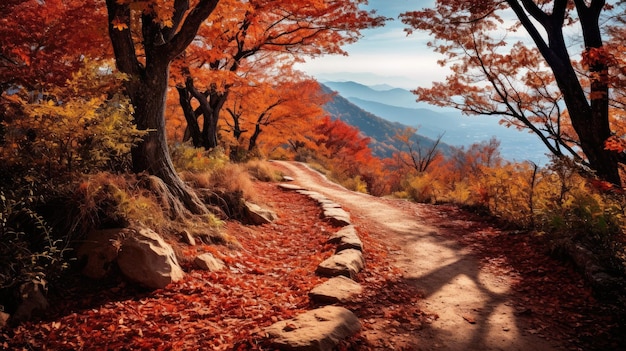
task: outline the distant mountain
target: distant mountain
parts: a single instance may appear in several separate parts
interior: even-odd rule
[[[547,163],[546,149],[537,136],[500,125],[498,117],[488,116],[464,116],[459,111],[443,109],[433,106],[415,102],[415,96],[407,90],[397,88],[380,91],[355,82],[325,82],[324,84],[337,92],[359,108],[391,122],[395,122],[418,128],[418,134],[434,139],[443,134],[442,141],[452,146],[464,146],[488,140],[494,136],[501,142],[501,154],[505,159],[519,161],[530,160],[539,164]]]
[[[352,126],[356,127],[366,136],[372,139],[369,146],[372,150],[374,155],[381,158],[391,157],[393,153],[399,150],[402,146],[394,137],[400,131],[408,127],[400,123],[388,121],[362,109],[352,103],[340,95],[335,95],[333,99],[323,107],[330,114],[333,119],[339,119]],[[427,147],[434,145],[435,140],[421,135],[417,135],[417,139],[420,145]],[[451,150],[450,146],[440,142],[439,149],[445,154],[450,154]],[[331,93],[333,90],[326,86],[322,85],[322,89],[327,93]]]
[[[343,97],[348,99],[357,98],[364,100],[382,103],[387,105],[410,108],[416,108],[421,106],[416,101],[416,96],[410,92],[410,91],[398,88],[394,88],[384,85],[379,85],[375,87],[366,86],[355,82],[350,81],[348,82],[325,82],[324,85],[339,93]],[[420,104],[424,107],[428,105]]]

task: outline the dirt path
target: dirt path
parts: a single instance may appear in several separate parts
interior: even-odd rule
[[[509,277],[497,276],[480,268],[476,258],[470,255],[469,250],[437,234],[438,229],[423,223],[420,219],[419,206],[412,206],[409,212],[405,202],[379,198],[349,191],[329,181],[318,173],[301,164],[277,161],[299,185],[322,194],[342,205],[351,215],[356,226],[366,226],[382,241],[398,249],[390,251],[390,260],[403,271],[404,278],[411,282],[424,292],[423,309],[438,315],[437,319],[427,328],[417,331],[411,336],[418,340],[420,350],[528,350],[539,351],[560,349],[551,342],[539,337],[519,319],[510,292]]]

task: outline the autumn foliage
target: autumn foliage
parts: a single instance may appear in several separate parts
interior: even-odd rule
[[[620,275],[626,273],[624,190],[619,186],[619,163],[625,152],[626,61],[622,15],[606,28],[607,45],[590,45],[568,62],[583,96],[578,101],[543,59],[551,49],[504,42],[494,34],[502,24],[500,14],[519,2],[437,1],[437,8],[407,13],[400,18],[414,30],[432,31],[434,47],[454,73],[446,81],[415,90],[419,99],[472,114],[498,114],[505,125],[536,133],[554,157],[548,165],[509,162],[500,156],[498,139],[453,148],[449,154],[422,146],[414,140],[417,130],[409,128],[395,136],[403,147],[385,161],[373,156],[367,135],[322,109],[332,96],[323,93],[317,82],[292,68],[302,58],[345,53],[343,47],[358,40],[362,30],[382,25],[384,18],[360,9],[365,0],[318,1],[236,1],[232,0],[162,1],[107,0],[71,1],[4,0],[0,6],[0,239],[3,250],[0,291],[32,277],[54,279],[66,266],[67,253],[90,229],[139,223],[165,232],[174,243],[185,230],[198,239],[227,245],[176,245],[182,261],[200,252],[210,252],[226,261],[228,272],[204,273],[185,267],[190,273],[184,282],[150,294],[116,280],[104,282],[101,295],[53,282],[54,290],[65,297],[40,324],[25,324],[9,332],[2,331],[0,347],[53,349],[106,348],[166,349],[165,333],[174,348],[206,347],[214,349],[260,348],[259,326],[294,315],[309,306],[305,292],[317,281],[313,267],[329,250],[325,234],[334,230],[318,220],[315,206],[275,192],[251,179],[270,181],[280,178],[263,160],[270,158],[304,161],[349,189],[379,196],[391,195],[423,203],[460,206],[520,230],[524,235],[548,237],[553,252],[581,243]],[[225,219],[236,217],[231,207],[256,198],[256,191],[265,192],[279,210],[307,217],[297,231],[286,221],[258,231]],[[575,24],[574,12],[600,11],[597,1],[554,2],[553,8],[563,13],[564,25]],[[366,283],[376,287],[398,283],[407,299],[416,296],[381,267],[372,267]],[[592,113],[596,135],[581,127],[586,112]],[[369,252],[380,264],[383,249],[375,246]],[[37,242],[25,233],[30,226],[38,228]],[[555,18],[532,11],[544,25]],[[225,224],[237,237],[222,236],[219,231]],[[385,317],[403,317],[407,311],[388,312]],[[514,33],[519,24],[505,29]],[[573,109],[577,100],[584,109]]]

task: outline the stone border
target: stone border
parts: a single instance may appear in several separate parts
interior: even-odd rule
[[[321,194],[293,184],[282,183],[277,186],[286,191],[294,191],[315,200],[322,209],[322,218],[334,226],[342,228],[327,240],[327,243],[336,244],[337,248],[334,254],[319,264],[316,270],[316,274],[330,278],[314,288],[309,292],[310,300],[319,305],[325,305],[349,302],[362,293],[363,287],[355,281],[356,275],[365,267],[365,261],[362,254],[363,250],[363,245],[351,220],[350,214],[339,205]],[[330,351],[342,340],[360,331],[361,325],[357,317],[350,311],[343,307],[333,306],[325,306],[301,314],[289,320],[277,322],[265,329],[274,346],[281,350],[301,350]],[[329,307],[334,311],[331,324],[328,319],[317,317],[318,323],[311,322],[309,315],[328,314]],[[291,178],[283,180],[291,181]]]

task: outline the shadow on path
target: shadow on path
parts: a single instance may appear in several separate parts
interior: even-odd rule
[[[430,326],[415,332],[416,349],[425,350],[530,350],[537,351],[558,349],[549,342],[530,333],[515,309],[510,292],[510,284],[505,277],[499,277],[481,270],[476,258],[471,256],[468,249],[460,246],[454,241],[440,236],[436,228],[425,225],[416,217],[389,204],[387,200],[349,191],[328,181],[321,175],[300,164],[280,162],[303,187],[321,193],[341,205],[351,213],[354,223],[359,227],[360,222],[373,223],[374,228],[370,228],[371,235],[399,249],[390,251],[390,257],[403,272],[404,279],[424,292],[423,308],[439,316]]]

